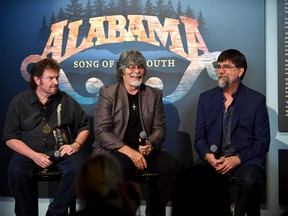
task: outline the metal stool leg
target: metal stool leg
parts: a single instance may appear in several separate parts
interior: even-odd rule
[[[166,209],[160,209],[157,197],[157,185],[159,174],[154,172],[145,171],[141,172],[142,171],[137,171],[136,174],[136,178],[137,178],[139,182],[148,184],[148,196],[146,201],[149,208],[149,210],[150,216],[159,216],[159,211],[161,211],[160,214],[161,216],[165,216],[166,212]]]
[[[32,203],[34,211],[34,216],[39,216],[38,198],[38,181],[34,178],[33,186],[32,197]]]

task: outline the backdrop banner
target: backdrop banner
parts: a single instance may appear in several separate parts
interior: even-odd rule
[[[265,1],[259,0],[255,1],[247,0],[236,1],[218,0],[189,0],[185,1],[173,0],[111,0],[107,1],[97,0],[51,0],[47,1],[31,0],[20,1],[16,0],[9,0],[0,2],[1,32],[0,36],[1,56],[1,96],[0,129],[1,137],[7,108],[13,97],[29,87],[28,82],[30,75],[29,71],[34,62],[46,57],[53,57],[61,63],[62,68],[59,88],[75,98],[87,113],[93,126],[93,113],[98,100],[99,88],[104,85],[109,85],[116,82],[114,74],[117,59],[124,49],[136,49],[142,52],[147,61],[148,70],[144,82],[147,84],[163,90],[163,98],[167,120],[167,136],[163,148],[182,160],[187,166],[193,164],[196,156],[193,147],[195,116],[199,94],[217,85],[215,72],[213,67],[221,51],[231,48],[238,49],[246,55],[248,63],[248,69],[243,82],[248,86],[264,94],[266,81],[265,68]],[[0,196],[9,194],[6,172],[12,152],[4,144],[0,146],[1,181]],[[89,141],[82,151],[84,157],[90,155],[93,138],[93,132]]]

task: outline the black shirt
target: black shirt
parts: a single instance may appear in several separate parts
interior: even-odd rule
[[[136,95],[132,95],[128,93],[129,107],[129,120],[123,141],[129,146],[134,149],[138,151],[139,144],[139,135],[142,130],[141,126],[140,117],[139,107],[138,98],[138,92]]]
[[[50,96],[49,100],[44,106],[39,100],[36,94],[35,90],[28,90],[21,93],[16,96],[9,105],[4,126],[3,137],[4,142],[11,139],[17,139],[21,140],[32,149],[38,152],[44,152],[55,149],[56,144],[56,140],[53,134],[53,130],[57,128],[63,129],[67,137],[68,143],[72,143],[80,132],[84,130],[90,129],[88,120],[86,114],[80,106],[74,99],[64,92],[58,90],[57,94]],[[57,107],[59,110],[59,104],[61,105],[60,116],[61,122],[58,127],[57,114]]]

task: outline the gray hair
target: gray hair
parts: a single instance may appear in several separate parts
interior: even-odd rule
[[[138,66],[144,66],[144,76],[146,73],[146,60],[142,53],[136,50],[124,50],[120,55],[119,59],[118,59],[115,72],[115,76],[117,81],[120,82],[123,80],[124,69],[132,63],[137,65]]]

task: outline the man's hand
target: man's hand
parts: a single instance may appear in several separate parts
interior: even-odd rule
[[[224,157],[221,157],[220,159],[216,159],[214,155],[215,154],[209,153],[208,152],[205,156],[206,161],[213,167],[214,167],[216,170],[218,166],[220,165],[224,162],[224,158],[223,160]]]
[[[52,163],[49,159],[50,156],[46,155],[47,154],[41,153],[35,152],[35,153],[31,159],[39,166],[42,168],[46,168],[50,166]]]
[[[142,170],[146,169],[147,167],[147,163],[145,157],[139,152],[126,145],[125,145],[119,149],[118,150],[118,151],[123,153],[127,155],[133,162],[137,169]]]
[[[215,159],[215,158],[214,154],[208,153],[205,156],[205,158],[212,167],[218,172],[222,174],[224,174],[233,169],[241,163],[240,159],[238,156],[222,157],[219,159]]]
[[[65,154],[70,155],[71,155],[79,151],[80,147],[81,146],[77,143],[72,143],[74,144],[69,145],[71,144],[67,144],[60,147],[59,149],[61,152],[61,157],[65,155]]]
[[[228,157],[224,157],[219,160],[224,159],[220,162],[223,164],[218,164],[220,165],[216,166],[215,170],[220,173],[222,174],[226,174],[229,171],[233,169],[241,163],[240,158],[237,156],[232,156]]]
[[[139,145],[139,148],[138,149],[140,153],[144,155],[148,155],[152,152],[153,148],[153,146],[149,140],[146,140],[146,145],[142,146],[144,145]]]

